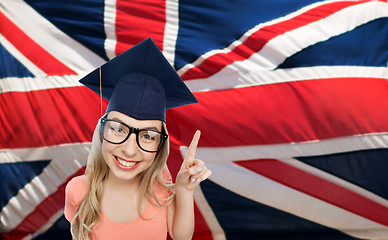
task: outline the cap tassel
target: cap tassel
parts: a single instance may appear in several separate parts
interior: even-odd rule
[[[102,93],[102,87],[101,72],[101,65],[99,68],[99,80],[100,96],[100,100],[101,114],[101,118],[103,115],[103,111],[102,100],[103,102],[102,98],[103,100]]]

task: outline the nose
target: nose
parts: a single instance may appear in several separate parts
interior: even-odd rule
[[[129,157],[133,156],[137,153],[138,149],[137,143],[136,140],[136,134],[131,134],[127,140],[123,143],[121,144],[121,148],[124,154]]]

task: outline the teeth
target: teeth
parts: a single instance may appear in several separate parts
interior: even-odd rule
[[[117,161],[122,165],[128,167],[130,167],[134,166],[137,162],[129,162],[121,160],[117,158]]]

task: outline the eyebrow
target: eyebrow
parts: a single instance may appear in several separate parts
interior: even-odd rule
[[[146,127],[138,128],[139,129],[144,129],[151,130],[162,131],[160,130],[155,126],[148,126],[150,127]],[[114,117],[110,119],[115,120],[125,124],[131,127],[136,128],[128,124],[123,122],[123,121],[116,117]]]

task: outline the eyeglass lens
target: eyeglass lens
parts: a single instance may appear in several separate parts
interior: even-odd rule
[[[119,122],[111,120],[105,120],[103,128],[103,135],[104,139],[112,143],[116,143],[117,144],[122,143],[126,139],[128,135],[132,133],[131,129],[127,126]],[[161,133],[157,131],[144,129],[138,131],[136,135],[139,147],[146,151],[157,151],[161,143],[163,137]]]

